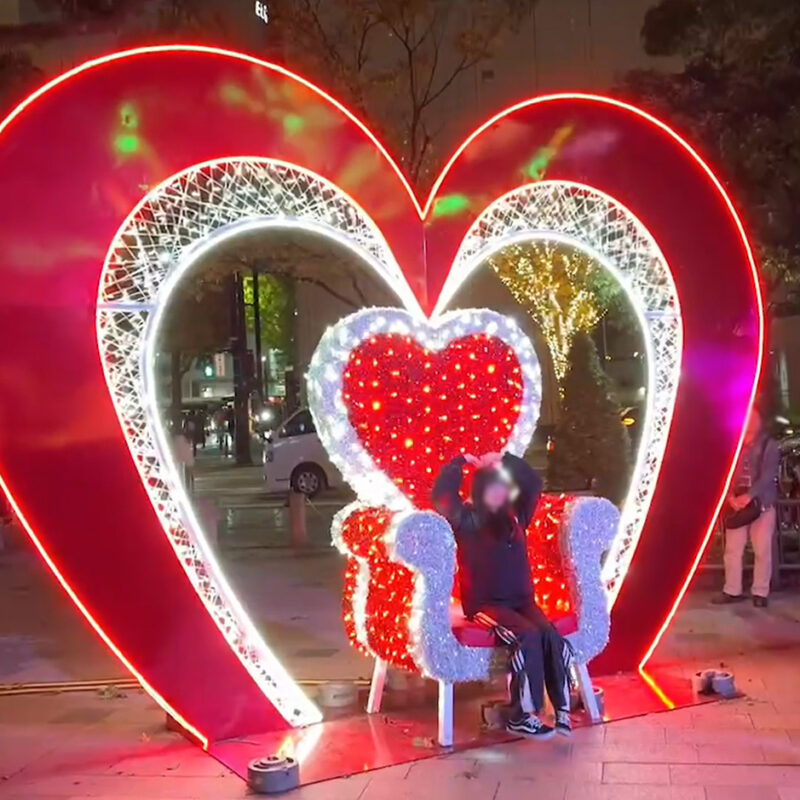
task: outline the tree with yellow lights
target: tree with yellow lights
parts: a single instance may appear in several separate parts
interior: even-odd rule
[[[561,386],[568,367],[570,349],[576,333],[592,331],[619,293],[619,288],[596,261],[579,249],[552,242],[531,242],[506,248],[490,259],[489,264],[518,303],[539,325],[550,349],[557,380]]]

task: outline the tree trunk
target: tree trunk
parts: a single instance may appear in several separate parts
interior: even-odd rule
[[[252,368],[247,347],[244,295],[241,274],[237,273],[231,278],[231,352],[233,361],[234,403],[234,449],[237,465],[253,465],[250,447],[250,427],[249,402],[252,380]]]
[[[296,280],[287,277],[288,307],[289,344],[288,361],[285,375],[286,397],[286,407],[287,415],[294,413],[301,405],[302,388],[300,383],[299,364],[299,320],[297,306],[297,289]]]
[[[254,346],[255,360],[256,390],[261,404],[263,407],[265,397],[264,382],[264,374],[262,356],[262,345],[260,303],[260,287],[258,270],[255,267],[252,271],[253,291]]]

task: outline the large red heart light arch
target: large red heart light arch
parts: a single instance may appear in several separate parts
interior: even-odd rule
[[[168,220],[182,202],[242,180],[275,182],[280,196],[291,186],[301,186],[296,214],[288,221],[346,241],[390,284],[408,309],[439,312],[438,300],[476,219],[506,197],[509,209],[541,182],[601,195],[636,219],[657,246],[679,299],[682,327],[680,373],[661,466],[626,572],[616,584],[610,644],[597,669],[644,665],[666,628],[696,568],[727,486],[761,369],[764,324],[756,268],[743,226],[722,185],[696,152],[667,126],[631,106],[605,98],[575,94],[536,98],[507,109],[474,131],[448,161],[423,204],[386,151],[364,125],[331,97],[283,68],[243,55],[206,47],[172,46],[130,50],[86,63],[40,88],[0,123],[0,364],[0,483],[41,555],[88,622],[162,706],[203,743],[238,734],[314,721],[319,714],[269,652],[220,574],[183,498],[176,499],[163,439],[153,417],[147,379],[118,371],[144,343],[164,298],[198,251],[248,225],[277,224],[273,207],[244,222],[234,203],[224,228],[214,228],[197,208],[196,223],[169,232],[175,250],[160,251],[142,221]],[[154,278],[149,288],[136,283],[143,275]],[[523,227],[516,236],[541,234]]]

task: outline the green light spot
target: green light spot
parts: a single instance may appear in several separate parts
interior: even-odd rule
[[[469,205],[469,199],[466,195],[460,194],[451,194],[440,198],[435,201],[433,209],[433,218],[439,217],[454,216],[468,209]]]
[[[536,180],[543,178],[549,164],[554,154],[554,149],[550,147],[544,147],[539,150],[531,162],[525,167],[524,171],[527,176]]]
[[[140,138],[135,134],[126,133],[117,135],[114,139],[113,145],[116,152],[122,155],[130,155],[138,151],[140,144]]]
[[[284,130],[287,135],[296,135],[302,132],[305,126],[305,120],[300,116],[296,114],[287,114],[283,120],[283,124]]]
[[[220,86],[220,94],[224,102],[232,104],[242,104],[246,101],[247,95],[246,91],[236,84],[227,83]]]

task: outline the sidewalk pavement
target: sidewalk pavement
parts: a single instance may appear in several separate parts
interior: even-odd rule
[[[690,592],[655,658],[658,663],[679,667],[687,677],[698,668],[726,666],[734,671],[746,698],[649,716],[576,731],[571,742],[520,742],[427,760],[305,788],[290,796],[293,800],[400,800],[414,798],[505,800],[522,794],[542,800],[678,800],[800,800],[800,608],[796,594],[778,593],[766,612],[746,603],[724,608],[709,607],[707,592]],[[172,800],[240,798],[245,785],[218,763],[164,727],[164,715],[142,691],[0,696],[0,798],[146,798]],[[345,643],[340,620],[342,559],[328,546],[297,554],[278,546],[286,531],[276,515],[267,533],[263,521],[238,517],[220,559],[257,624],[293,674],[305,678],[343,678],[369,675],[370,664]],[[0,608],[14,609],[0,618],[0,683],[123,678],[124,670],[100,645],[28,546],[21,546],[0,557]],[[247,476],[232,474],[226,490],[257,491],[257,475],[254,469]],[[282,509],[257,509],[254,514],[283,514]]]
[[[522,796],[554,800],[800,800],[800,688],[796,676],[800,648],[739,656],[733,665],[740,680],[745,680],[750,697],[705,705],[577,730],[571,741],[518,742],[439,757],[302,788],[288,796],[291,800],[408,800],[435,797],[439,800],[510,800]],[[38,798],[148,798],[152,800],[226,800],[245,796],[245,785],[214,760],[164,728],[163,714],[140,691],[123,695],[78,694],[0,698],[0,799],[19,800]]]
[[[722,665],[734,671],[744,698],[631,719],[576,731],[571,741],[521,742],[463,752],[307,787],[289,796],[291,800],[400,800],[436,796],[437,800],[510,800],[521,795],[551,800],[800,800],[800,613],[794,596],[778,597],[766,613],[746,604],[728,608],[710,608],[705,593],[691,595],[654,660],[665,665],[680,662],[687,675],[697,668]],[[0,799],[35,798],[149,798],[153,800],[224,800],[245,796],[244,783],[176,734],[165,731],[163,714],[144,693],[108,691],[85,693],[0,697]]]

